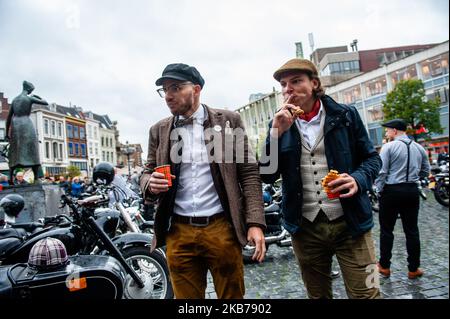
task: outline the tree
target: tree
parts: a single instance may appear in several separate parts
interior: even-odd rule
[[[67,168],[67,172],[69,176],[69,177],[74,178],[72,177],[80,176],[81,173],[79,168],[75,166],[68,166]]]
[[[400,118],[405,120],[409,126],[407,134],[413,136],[415,140],[422,137],[428,139],[431,137],[431,133],[442,133],[443,129],[440,124],[440,116],[439,109],[440,101],[438,97],[433,100],[427,100],[423,83],[421,80],[413,79],[399,81],[394,89],[387,94],[386,101],[383,101],[383,112],[386,120],[390,120],[396,118]]]

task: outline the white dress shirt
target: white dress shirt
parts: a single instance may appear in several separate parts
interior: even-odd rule
[[[323,105],[321,99],[320,101],[320,108],[318,114],[312,118],[309,122],[302,119],[298,118],[295,122],[299,131],[302,135],[304,139],[308,144],[311,149],[314,145],[315,145],[317,137],[318,136],[320,131],[320,127],[321,117],[324,112],[323,111]]]
[[[214,185],[208,160],[207,151],[204,139],[204,131],[203,124],[207,117],[204,107],[200,105],[197,110],[192,116],[194,120],[193,124],[184,126],[188,134],[183,134],[183,138],[184,144],[182,150],[182,156],[179,179],[174,208],[174,213],[183,216],[199,217],[210,216],[224,211]],[[181,115],[180,119],[185,119]]]

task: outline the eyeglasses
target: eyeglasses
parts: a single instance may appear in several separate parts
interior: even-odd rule
[[[182,86],[187,85],[192,85],[194,84],[190,82],[187,82],[183,83],[173,84],[167,87],[163,87],[156,90],[160,96],[161,98],[165,98],[167,92],[174,94],[172,93],[178,93],[181,89]]]

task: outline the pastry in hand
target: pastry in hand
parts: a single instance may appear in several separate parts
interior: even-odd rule
[[[330,170],[330,171],[322,180],[322,187],[323,187],[325,192],[329,195],[333,195],[338,196],[340,195],[337,193],[335,194],[331,193],[331,189],[332,188],[328,187],[328,183],[329,183],[334,180],[339,178],[340,176],[337,170]]]
[[[304,114],[305,112],[299,107],[295,107],[297,108],[292,108],[292,111],[293,115],[297,116],[298,117]]]

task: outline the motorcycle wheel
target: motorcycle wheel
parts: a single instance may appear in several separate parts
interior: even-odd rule
[[[437,202],[446,207],[449,207],[449,191],[448,186],[445,185],[445,181],[442,180],[438,182],[437,183],[434,190],[434,195]]]
[[[123,255],[128,264],[132,267],[143,280],[146,286],[146,287],[142,289],[138,288],[133,279],[128,274],[124,290],[124,299],[173,299],[174,295],[171,283],[166,259],[162,254],[156,251],[150,253],[150,248],[143,246],[137,246],[124,249]]]

